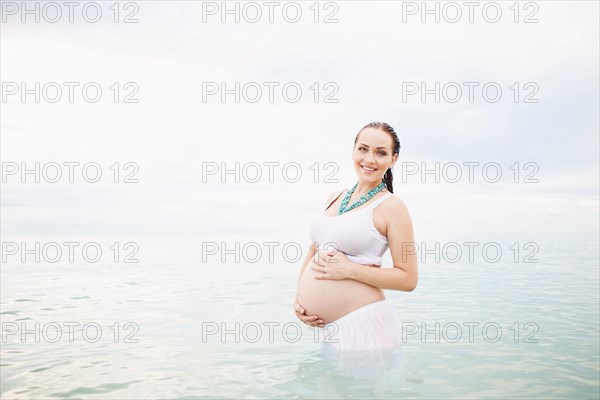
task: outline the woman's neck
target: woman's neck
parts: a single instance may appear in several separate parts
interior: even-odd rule
[[[371,182],[363,183],[359,182],[353,194],[358,196],[359,197],[367,193],[371,190],[377,187],[382,182],[378,183],[369,183]],[[382,190],[382,192],[386,190],[385,186]]]

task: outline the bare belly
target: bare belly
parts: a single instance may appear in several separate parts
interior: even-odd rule
[[[300,280],[298,290],[298,300],[300,304],[306,311],[307,315],[317,315],[326,323],[332,322],[353,311],[363,306],[385,298],[382,290],[373,286],[357,281],[348,279],[342,280],[328,280],[315,279],[314,276],[321,273],[313,270],[311,266],[315,263],[311,260],[308,264]]]

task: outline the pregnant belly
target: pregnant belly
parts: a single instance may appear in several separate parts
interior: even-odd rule
[[[300,280],[298,290],[298,299],[300,304],[306,311],[307,315],[317,315],[326,323],[332,322],[353,311],[363,306],[385,298],[382,290],[373,286],[357,281],[348,279],[342,280],[328,280],[315,279],[314,276],[322,273],[312,270],[313,261],[310,261],[305,270]]]

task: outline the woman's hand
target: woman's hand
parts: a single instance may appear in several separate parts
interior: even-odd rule
[[[295,301],[295,309],[296,315],[301,321],[310,326],[317,327],[317,326],[322,328],[324,321],[316,315],[310,316],[306,315],[306,310],[299,304],[297,298]]]
[[[318,250],[318,259],[311,265],[312,269],[319,273],[314,275],[314,279],[328,279],[337,280],[350,279],[352,268],[352,264],[344,253],[332,249],[326,252],[327,251]]]

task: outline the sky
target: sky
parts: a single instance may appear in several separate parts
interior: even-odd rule
[[[486,234],[521,234],[533,239],[545,233],[599,235],[599,5],[593,1],[554,1],[518,2],[518,17],[512,2],[496,2],[501,12],[498,22],[492,2],[481,2],[469,23],[467,8],[457,1],[462,16],[453,23],[455,8],[447,2],[426,3],[440,14],[422,14],[422,2],[360,1],[277,3],[271,23],[264,2],[227,2],[232,11],[237,3],[239,18],[223,12],[221,2],[121,1],[117,23],[113,2],[98,2],[103,12],[96,23],[93,7],[75,9],[72,23],[62,2],[60,20],[47,2],[39,2],[39,22],[21,9],[21,2],[3,2],[0,41],[2,190],[1,195],[2,236],[47,234],[250,234],[263,235],[308,234],[307,220],[319,212],[329,193],[353,186],[357,179],[351,159],[354,136],[370,121],[387,121],[397,132],[402,146],[394,173],[394,191],[408,205],[417,239],[440,234],[468,237]],[[85,182],[78,166],[73,183],[67,181],[65,162],[98,165],[103,175],[97,183]],[[37,161],[42,166],[61,165],[62,179],[55,183],[21,174],[22,165],[32,169]],[[251,178],[219,177],[222,165],[231,170],[237,161],[248,175],[259,165],[263,177],[254,183]],[[207,88],[234,89],[239,82],[241,98],[206,94]],[[85,100],[82,87],[91,83],[88,95],[100,86],[102,94],[96,103]],[[31,94],[21,99],[22,85],[32,90],[39,81],[40,103]],[[421,174],[438,166],[447,179]],[[269,162],[275,166],[273,183],[267,180]],[[63,82],[73,82],[73,103],[68,100],[69,87]],[[474,166],[473,183],[468,180],[469,164]],[[217,165],[217,175],[201,176]],[[299,8],[302,14],[296,23],[290,22]],[[491,182],[497,170],[502,174],[498,182]],[[299,180],[290,179],[298,169],[302,174]],[[258,8],[263,16],[251,23]],[[273,89],[273,102],[269,101],[269,83]],[[450,183],[458,169],[462,177]],[[436,82],[441,98],[435,102]],[[300,87],[298,101],[290,101]],[[260,88],[261,100],[252,102]],[[423,100],[420,89],[430,90]],[[493,101],[499,87],[502,95]]]

